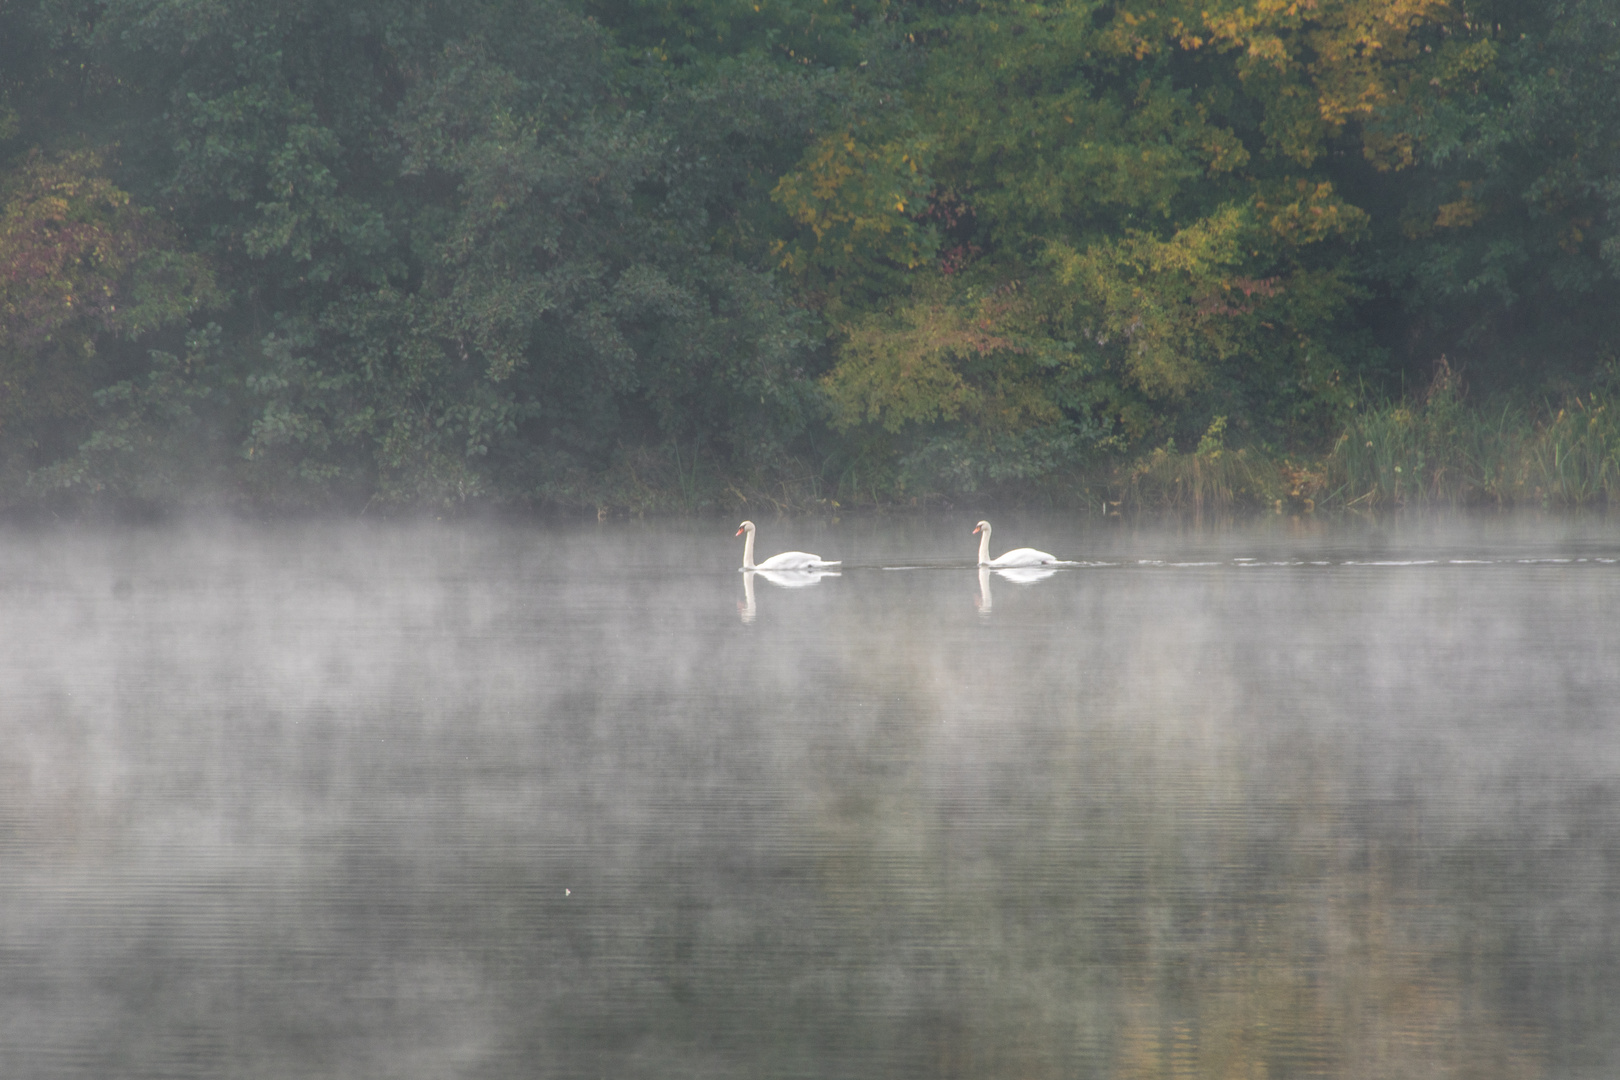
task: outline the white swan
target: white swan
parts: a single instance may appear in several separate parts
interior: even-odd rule
[[[989,546],[991,531],[990,522],[981,520],[973,531],[981,536],[977,564],[993,568],[1040,566],[1060,563],[1053,554],[1029,548],[1012,549],[993,561],[989,556]]]
[[[841,561],[827,561],[814,554],[795,551],[784,552],[771,557],[756,565],[754,561],[754,546],[756,527],[752,521],[743,521],[736,535],[747,533],[742,570],[814,570],[841,566]]]

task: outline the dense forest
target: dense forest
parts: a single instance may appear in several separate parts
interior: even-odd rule
[[[0,506],[227,504],[356,511],[459,504],[621,511],[912,504],[974,498],[1029,502],[1363,504],[1431,499],[1582,502],[1620,498],[1620,76],[1620,0],[854,0],[0,0]]]

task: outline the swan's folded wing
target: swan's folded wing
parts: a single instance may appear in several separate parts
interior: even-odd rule
[[[1056,557],[1049,553],[1029,548],[1012,549],[988,564],[992,568],[1049,565],[1057,562]]]

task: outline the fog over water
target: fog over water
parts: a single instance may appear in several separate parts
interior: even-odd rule
[[[0,532],[0,1078],[972,1077],[977,1078],[1391,1077],[1608,1078],[1620,1073],[1620,519],[1517,517],[1288,520],[1177,528],[1059,515],[998,515],[993,550],[1030,545],[1080,563],[1045,576],[978,572],[972,515],[823,522],[757,516],[760,556],[796,547],[845,564],[819,580],[742,575],[736,523],[191,525]]]

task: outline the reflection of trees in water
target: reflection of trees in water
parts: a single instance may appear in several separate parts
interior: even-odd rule
[[[1455,893],[1460,846],[1436,848],[1419,860],[1387,853],[1411,848],[1409,808],[1357,808],[1316,781],[1332,768],[1328,747],[1294,766],[1292,789],[1257,803],[1253,794],[1288,781],[1197,762],[1134,761],[1124,742],[1110,748],[1073,746],[975,784],[973,769],[909,770],[902,762],[923,751],[918,732],[940,722],[923,704],[891,702],[893,711],[864,747],[842,740],[850,755],[821,760],[816,779],[823,787],[813,826],[821,916],[843,936],[836,962],[842,992],[857,1000],[849,1028],[938,1076],[1050,1078],[1096,1075],[1128,1080],[1228,1077],[1487,1077],[1517,1080],[1546,1074],[1534,1022],[1507,1013],[1503,981],[1513,962],[1501,942],[1479,932],[1493,914],[1459,909]]]
[[[1123,1080],[1198,1077],[1330,1076],[1335,1077],[1476,1076],[1513,1080],[1544,1075],[1534,1035],[1496,1010],[1497,970],[1471,971],[1457,959],[1454,938],[1432,922],[1434,898],[1402,894],[1386,864],[1331,859],[1259,913],[1233,908],[1212,916],[1224,926],[1226,942],[1215,948],[1174,947],[1128,976],[1121,1002],[1114,1075]]]

